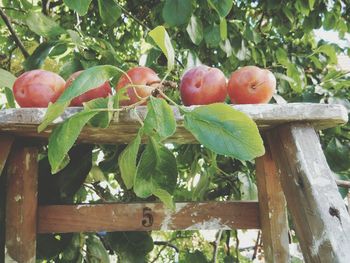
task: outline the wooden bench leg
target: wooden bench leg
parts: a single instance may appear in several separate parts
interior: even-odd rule
[[[16,141],[10,154],[8,161],[6,210],[5,258],[5,262],[31,263],[35,263],[36,259],[35,255],[36,249],[36,235],[37,213],[37,173],[38,168],[37,159],[38,153],[37,148],[23,145],[22,141],[18,142]]]
[[[285,198],[282,190],[274,161],[272,159],[270,150],[267,144],[265,155],[256,159],[256,176],[258,189],[258,193],[260,214],[260,218],[264,251],[266,262],[277,263],[286,263],[290,261],[289,250],[288,225]]]
[[[328,166],[317,135],[313,127],[306,124],[291,124],[276,128],[268,134],[269,142],[274,160],[276,160],[282,186],[295,227],[296,232],[306,262],[339,262],[350,263],[350,218],[347,212],[343,201],[339,193],[331,171]]]

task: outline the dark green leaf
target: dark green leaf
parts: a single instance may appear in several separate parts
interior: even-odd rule
[[[332,12],[327,12],[326,11],[325,16],[323,23],[323,28],[326,30],[330,30],[334,28],[337,22],[337,18],[335,14]]]
[[[110,26],[116,23],[116,22],[121,15],[121,10],[114,0],[98,0],[98,2],[99,12],[103,22],[107,25]]]
[[[14,83],[16,79],[16,77],[11,73],[10,72],[0,68],[0,87],[7,87],[12,89]]]
[[[199,45],[203,39],[203,28],[201,20],[196,17],[197,16],[192,15],[192,16],[186,30],[191,40],[194,44]]]
[[[137,156],[141,141],[141,135],[139,132],[138,134],[134,140],[128,144],[127,148],[120,154],[118,160],[121,176],[127,189],[131,189],[133,186],[137,168],[136,166]]]
[[[321,53],[323,53],[329,57],[330,63],[335,64],[337,64],[337,55],[335,50],[333,46],[326,44],[325,44],[321,46],[316,50],[316,52]]]
[[[264,154],[264,146],[257,127],[253,120],[252,120],[245,114],[234,109],[230,106],[220,103],[213,104],[196,108],[192,111],[186,112],[184,116],[185,120],[185,128],[189,130],[202,145],[219,154],[226,155],[243,160],[251,160]]]
[[[231,0],[208,0],[209,5],[219,14],[219,16],[223,18],[227,16],[231,10],[233,5],[233,1]]]
[[[330,142],[328,144],[325,151],[325,154],[327,158],[328,163],[331,169],[335,172],[345,171],[349,169],[350,169],[350,144],[347,142],[342,143],[341,141],[336,138],[332,138]]]
[[[158,98],[151,96],[149,101],[147,105],[148,111],[147,115],[144,122],[144,130],[147,135],[154,136],[154,135],[159,136],[161,140],[162,140],[174,134],[176,129],[176,122],[174,114],[172,109],[169,105],[164,99]]]
[[[121,262],[126,263],[142,263],[147,262],[145,258],[147,254],[153,250],[153,240],[150,234],[146,232],[133,232],[115,232],[107,234],[106,238],[112,249],[117,253],[120,258]]]
[[[289,62],[287,51],[286,53],[285,49],[279,47],[278,49],[277,47],[276,53],[276,57],[278,62],[282,65],[287,65],[291,62]]]
[[[63,251],[62,256],[62,260],[61,258],[62,263],[81,262],[82,262],[82,256],[81,251],[85,244],[85,239],[84,235],[80,233],[75,233],[77,234],[74,234],[69,246]]]
[[[64,0],[64,3],[71,9],[75,11],[80,15],[82,16],[86,15],[87,12],[89,7],[92,0]]]
[[[168,34],[163,26],[157,26],[156,28],[149,32],[149,35],[162,51],[166,57],[168,62],[168,70],[170,71],[173,69],[175,61],[175,52]]]
[[[166,0],[163,8],[162,15],[164,20],[168,25],[172,27],[175,26],[179,26],[188,23],[192,14],[192,5],[191,1],[187,0]]]
[[[36,242],[37,242],[36,253],[37,260],[47,260],[55,258],[57,256],[66,249],[69,245],[72,239],[73,234],[63,234],[59,235],[55,234],[38,234]]]
[[[172,194],[175,188],[178,174],[177,169],[176,160],[172,152],[165,147],[161,144],[157,142],[154,138],[150,137],[146,148],[141,157],[137,168],[136,175],[134,183],[134,190],[137,196],[145,198],[153,194],[153,192],[159,189],[165,190]]]
[[[220,31],[220,27],[216,24],[214,24],[210,26],[206,28],[205,28],[204,32],[204,36],[205,42],[210,46],[214,46],[212,47],[218,46],[221,40]]]
[[[202,251],[201,253],[201,251],[197,249],[193,252],[187,252],[185,255],[185,257],[184,262],[199,263],[208,263],[210,262],[206,257]]]
[[[30,57],[29,56],[23,64],[26,71],[32,70],[40,68],[43,64],[45,60],[50,53],[51,51],[57,43],[58,42],[43,42],[45,43],[41,43],[35,50]]]
[[[87,258],[87,263],[106,263],[110,262],[109,257],[109,255],[101,240],[95,235],[90,234],[86,240],[87,255],[86,260]]]
[[[48,152],[48,156],[51,168],[53,174],[58,172],[62,168],[61,165],[65,158],[69,150],[73,145],[78,137],[82,129],[88,121],[98,113],[95,111],[85,110],[74,115],[62,123],[55,127],[49,139]]]
[[[66,32],[65,31],[65,30],[58,25],[55,21],[41,13],[42,12],[30,12],[26,20],[26,22],[30,30],[41,36],[52,38],[60,35]]]

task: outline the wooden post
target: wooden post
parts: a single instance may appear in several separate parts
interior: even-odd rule
[[[279,179],[274,161],[272,159],[270,150],[268,145],[266,145],[266,152],[264,156],[256,159],[256,175],[258,191],[260,218],[264,251],[266,262],[285,263],[290,262],[289,249],[288,224],[287,220],[286,203]]]
[[[295,225],[296,233],[300,242],[301,248],[306,262],[342,262],[346,263],[350,262],[350,218],[347,212],[343,201],[339,193],[331,171],[328,166],[317,135],[313,127],[306,124],[287,124],[272,130],[268,135],[269,142],[274,160],[277,161],[278,172],[280,173],[280,178],[290,212]]]
[[[37,212],[37,159],[38,153],[37,148],[23,145],[23,141],[15,143],[9,157],[8,164],[7,192],[6,205],[6,220],[5,249],[5,262],[31,263],[35,263],[36,259],[35,255],[36,249],[36,234]]]

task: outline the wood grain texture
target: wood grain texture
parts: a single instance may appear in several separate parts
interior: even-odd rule
[[[346,109],[340,105],[317,104],[299,103],[278,105],[274,104],[248,105],[236,105],[232,107],[249,115],[256,122],[260,129],[268,129],[277,125],[292,122],[310,122],[318,129],[322,129],[336,126],[347,122],[348,117]],[[28,137],[34,137],[47,138],[52,130],[52,126],[45,131],[39,134],[37,132],[38,125],[42,122],[46,109],[30,108],[25,108],[21,109],[12,109],[2,110],[0,116],[0,132],[6,132]],[[80,133],[79,141],[89,143],[127,143],[134,138],[139,127],[139,123],[133,112],[122,112],[119,117],[113,120],[110,127],[106,129],[99,129],[87,127]],[[179,125],[176,134],[168,140],[181,143],[196,143],[194,137],[187,131],[183,128],[183,118],[175,108],[174,112]],[[54,122],[58,123],[81,110],[81,108],[68,108],[63,115]],[[147,111],[146,107],[141,106],[136,109],[138,114],[143,120],[146,115]],[[195,107],[189,107],[190,110]]]
[[[272,159],[271,153],[268,145],[265,146],[266,151],[264,156],[256,159],[256,176],[257,182],[261,225],[264,253],[266,261],[270,263],[285,263],[290,262],[288,229],[289,230],[287,219],[286,203],[283,191],[281,187],[280,181],[274,161]]]
[[[36,250],[37,196],[37,160],[38,152],[35,147],[27,147],[20,145],[22,143],[15,143],[9,157],[8,163],[7,182],[6,212],[5,257],[5,262],[10,262],[29,263],[34,263]]]
[[[5,166],[6,161],[10,152],[12,144],[13,144],[14,138],[13,136],[2,134],[0,134],[0,177]]]
[[[252,229],[260,227],[258,202],[203,202],[201,203],[176,203],[176,207],[175,211],[171,211],[165,208],[162,203],[131,203],[127,204],[123,203],[105,204],[91,205],[87,204],[83,205],[62,205],[40,206],[38,213],[38,233],[51,233],[111,231],[134,231],[157,230],[173,230],[226,229]],[[152,216],[152,224],[149,225],[150,221],[148,215]],[[146,224],[142,221],[146,219]]]
[[[339,193],[332,173],[328,166],[317,135],[312,126],[305,124],[290,124],[277,128],[272,131],[268,135],[273,157],[277,162],[278,170],[280,174],[282,186],[301,247],[306,262],[342,262],[346,263],[350,262],[350,218],[347,212],[343,201]]]

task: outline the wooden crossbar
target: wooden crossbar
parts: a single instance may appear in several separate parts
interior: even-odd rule
[[[168,209],[161,203],[127,203],[70,205],[58,205],[40,206],[38,209],[38,233],[56,233],[79,232],[121,231],[162,230],[195,230],[226,229],[260,229],[259,210],[258,202],[249,202],[231,201],[229,202],[208,202],[176,203],[176,207],[174,211]]]
[[[292,103],[283,105],[271,104],[249,105],[236,105],[231,107],[249,115],[257,124],[260,129],[269,129],[278,125],[294,122],[305,122],[310,123],[317,129],[323,129],[333,127],[347,122],[348,118],[346,109],[340,105],[301,103]],[[97,144],[102,143],[106,144],[111,143],[129,143],[136,135],[140,125],[137,118],[133,112],[122,112],[119,116],[113,120],[108,128],[104,129],[85,127],[77,139],[81,142]],[[48,138],[52,130],[52,126],[42,133],[37,133],[37,127],[42,121],[47,109],[33,108],[22,108],[20,109],[12,109],[2,110],[0,117],[0,131],[15,134],[20,136],[31,137]],[[179,124],[176,133],[168,141],[184,144],[198,143],[193,136],[182,126],[183,118],[175,107],[173,108],[176,119]],[[61,117],[56,120],[56,123],[65,119],[82,110],[82,108],[67,108]],[[147,107],[141,106],[136,109],[139,118],[144,118],[147,113]],[[188,107],[189,110],[195,107]]]

